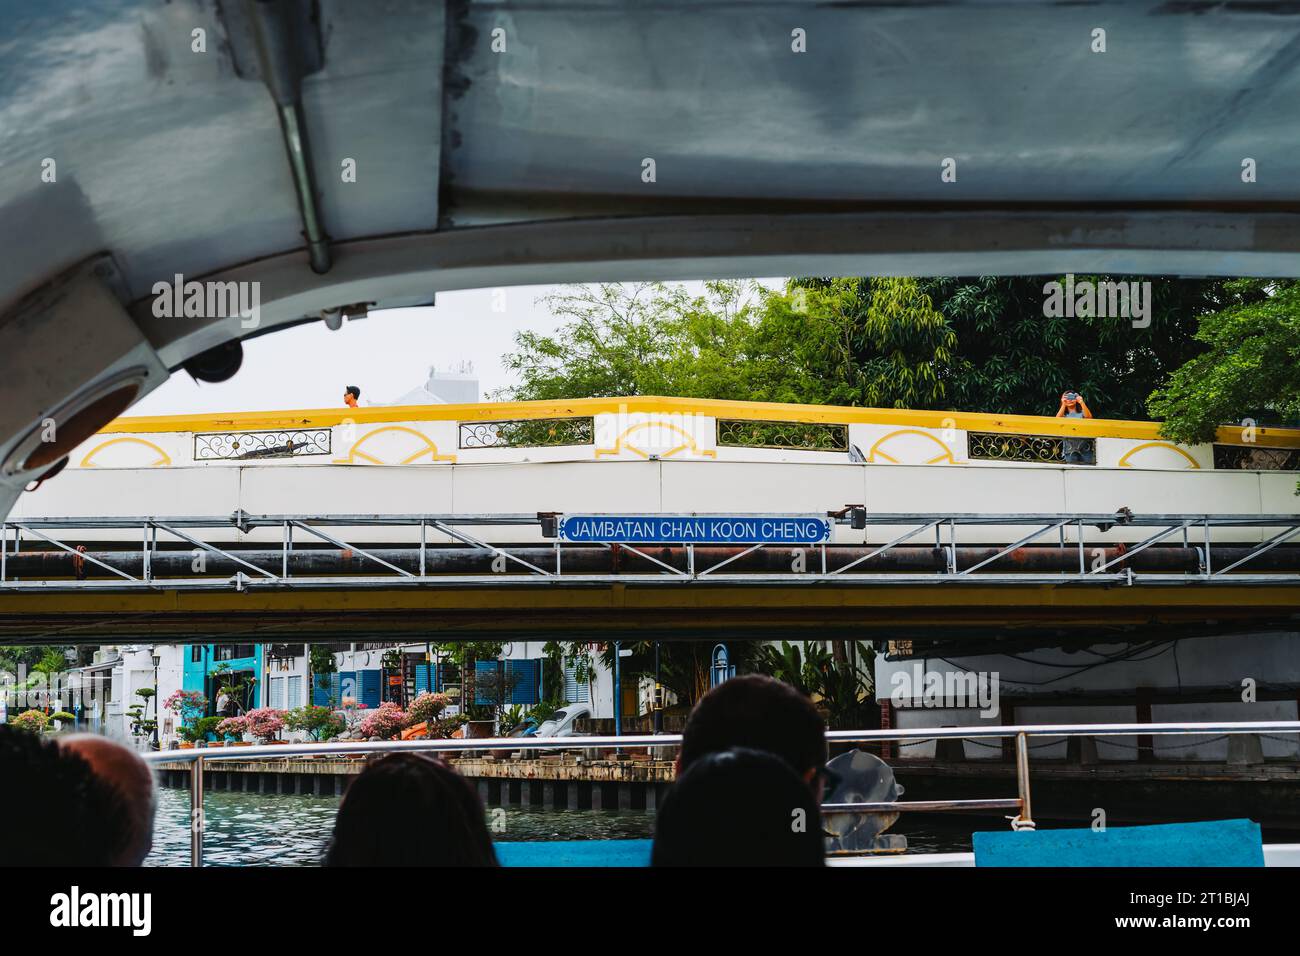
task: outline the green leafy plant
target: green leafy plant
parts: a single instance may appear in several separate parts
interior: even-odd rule
[[[342,733],[346,726],[345,720],[328,707],[312,705],[306,705],[287,712],[284,717],[285,727],[290,730],[306,732],[313,740],[320,741],[331,739]]]
[[[566,706],[568,702],[562,698],[545,700],[533,705],[527,715],[540,725],[554,716],[555,712]]]
[[[759,652],[755,664],[758,671],[790,684],[816,701],[826,713],[828,725],[833,729],[854,728],[866,725],[874,709],[872,670],[875,649],[860,642],[840,646],[838,655],[813,642],[804,642],[803,649],[783,640],[780,646],[764,645]]]

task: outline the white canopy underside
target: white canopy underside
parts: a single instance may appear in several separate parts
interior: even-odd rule
[[[328,254],[328,272],[309,267],[301,210],[280,121],[243,0],[4,0],[0,39],[0,334],[30,292],[59,282],[92,259],[162,365],[168,368],[250,331],[223,319],[155,317],[150,308],[154,284],[175,278],[260,282],[261,332],[359,302],[378,307],[427,302],[437,290],[572,281],[808,274],[1010,274],[1080,272],[1300,276],[1300,123],[1300,7],[1286,3],[1129,0],[1076,4],[1029,0],[806,2],[432,2],[428,0],[275,0],[295,15],[305,167]],[[0,415],[0,457],[32,420],[28,410],[11,422]],[[63,382],[40,400],[47,409],[72,394]],[[2,379],[23,356],[0,353]]]

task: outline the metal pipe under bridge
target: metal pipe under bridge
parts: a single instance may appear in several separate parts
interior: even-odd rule
[[[828,633],[890,632],[890,636],[945,628],[955,635],[992,629],[1118,631],[1146,628],[1296,627],[1300,613],[1300,515],[1077,513],[1043,514],[883,514],[852,504],[815,515],[731,515],[728,525],[822,527],[822,538],[727,542],[572,540],[566,515],[556,514],[258,515],[21,518],[0,522],[0,637],[7,642],[58,640],[93,643],[115,634],[174,640],[234,639],[291,628],[297,640],[436,634],[438,640],[549,633],[608,633],[628,639],[732,636],[771,637],[802,629]],[[659,526],[676,528],[712,516],[656,515]],[[628,516],[583,516],[601,527],[622,527]],[[842,540],[861,531],[863,544]],[[122,542],[128,530],[138,546]]]

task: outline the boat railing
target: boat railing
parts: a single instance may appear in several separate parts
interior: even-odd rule
[[[997,726],[934,727],[879,730],[827,730],[827,743],[859,744],[947,739],[1014,739],[1018,793],[1013,797],[994,799],[937,800],[823,804],[822,812],[954,812],[999,809],[1016,810],[1011,822],[1013,829],[1033,829],[1029,765],[1029,739],[1037,737],[1067,737],[1300,734],[1300,720],[1121,724],[1058,724]],[[195,748],[152,752],[142,755],[150,763],[190,763],[189,783],[191,806],[191,866],[202,866],[204,841],[203,795],[205,765],[229,761],[251,761],[399,752],[516,751],[615,749],[622,751],[651,750],[681,745],[681,734],[651,734],[647,735],[442,739],[417,739],[401,741],[357,741],[256,745],[233,748]]]

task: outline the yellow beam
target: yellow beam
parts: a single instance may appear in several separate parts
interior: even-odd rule
[[[640,396],[544,401],[317,409],[117,418],[104,427],[100,433],[144,433],[303,429],[329,427],[351,421],[359,425],[419,421],[476,422],[617,414],[698,415],[723,418],[845,424],[862,423],[901,427],[952,428],[975,431],[1158,440],[1158,423],[1100,419],[1070,419],[1047,416],[991,414],[936,410],[891,409],[694,399],[657,396]],[[1254,434],[1255,445],[1300,448],[1300,429],[1259,428]],[[1245,444],[1240,428],[1220,428],[1215,441],[1228,444]]]
[[[0,596],[0,623],[7,616],[41,616],[56,619],[63,616],[167,613],[185,615],[240,613],[354,613],[439,611],[606,612],[851,609],[863,612],[935,609],[1004,609],[1057,611],[1069,615],[1105,609],[1214,609],[1222,611],[1279,608],[1294,612],[1300,605],[1300,586],[1263,586],[1201,585],[1097,588],[1042,585],[1022,586],[851,586],[639,587],[619,584],[609,587],[450,588],[372,590],[220,591],[46,592],[19,593]]]

